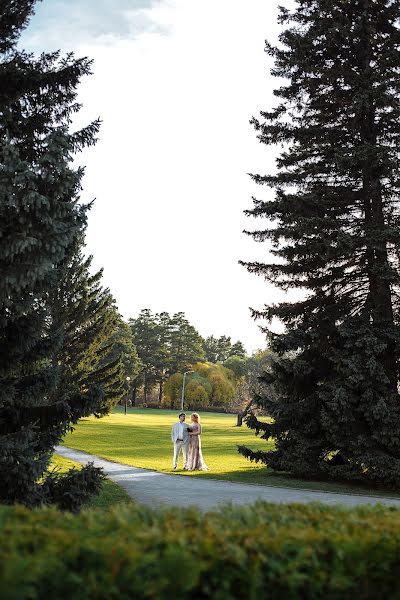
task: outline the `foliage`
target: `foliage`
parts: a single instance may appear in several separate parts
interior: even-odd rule
[[[0,552],[4,558],[0,575],[0,584],[10,597],[26,600],[33,597],[55,600],[64,597],[103,600],[115,597],[145,599],[192,598],[233,599],[265,597],[266,589],[271,600],[286,598],[294,600],[308,598],[374,600],[378,598],[397,598],[400,593],[399,571],[400,565],[400,511],[382,507],[365,507],[349,510],[318,505],[273,505],[260,502],[248,507],[225,507],[213,512],[204,514],[194,509],[165,509],[156,511],[145,507],[129,506],[106,512],[87,510],[77,517],[52,510],[31,511],[21,508],[1,508],[0,513]]]
[[[150,394],[154,386],[158,386],[158,402],[161,406],[165,392],[165,401],[173,407],[180,397],[173,379],[171,383],[164,386],[174,374],[183,372],[191,369],[193,364],[204,361],[207,355],[212,357],[211,362],[220,362],[237,356],[244,360],[246,355],[243,344],[239,341],[232,345],[230,337],[222,336],[218,339],[211,336],[204,341],[182,312],[177,313],[171,316],[166,312],[157,313],[153,314],[149,309],[143,309],[137,318],[129,320],[135,345],[142,365],[141,371],[134,381],[134,398],[139,387],[143,387],[145,404],[156,399]],[[206,393],[202,389],[204,382],[189,383],[188,393],[196,404],[203,407],[207,402]],[[239,368],[239,363],[234,360],[232,364]]]
[[[196,330],[185,317],[184,312],[180,312],[173,315],[170,322],[171,331],[170,332],[170,364],[169,373],[188,370],[194,363],[204,359],[204,353],[202,347],[202,339]]]
[[[172,316],[165,312],[153,314],[149,309],[143,309],[137,318],[129,320],[131,327],[134,341],[142,366],[142,372],[136,381],[136,385],[144,384],[144,401],[147,402],[148,393],[155,384],[159,384],[159,403],[162,399],[164,383],[168,377],[179,371],[184,371],[190,368],[191,364],[204,358],[204,353],[202,349],[202,340],[198,333],[185,317],[184,312],[177,313]]]
[[[190,408],[202,408],[210,405],[210,399],[212,398],[213,390],[213,383],[207,375],[196,370],[197,364],[194,367],[194,373],[189,376],[189,380],[186,387],[185,394],[185,398],[186,406]]]
[[[247,354],[243,344],[241,341],[238,341],[233,344],[232,345],[229,351],[228,358],[235,356],[243,358],[246,358]]]
[[[210,368],[207,374],[212,386],[211,399],[211,405],[227,405],[232,398],[235,390],[234,379],[231,374],[232,372],[221,365],[217,365],[210,367]]]
[[[246,352],[242,343],[239,340],[232,345],[231,338],[227,336],[222,336],[218,338],[209,335],[203,342],[203,347],[205,354],[206,361],[215,363],[226,361],[229,357],[234,356],[246,357]]]
[[[102,470],[94,466],[92,462],[81,468],[71,468],[65,475],[54,470],[49,472],[45,478],[44,489],[46,503],[53,504],[62,510],[77,513],[84,505],[88,503],[93,496],[98,495],[101,489],[105,476]]]
[[[247,423],[266,439],[276,439],[276,450],[257,454],[258,459],[272,467],[307,476],[328,476],[373,481],[397,487],[400,483],[400,405],[398,392],[400,356],[399,313],[399,258],[400,238],[399,215],[400,81],[398,77],[400,62],[399,0],[354,1],[296,0],[293,12],[282,7],[280,20],[285,26],[278,48],[267,44],[266,49],[276,62],[271,74],[286,80],[275,92],[281,103],[252,121],[261,143],[284,146],[277,162],[277,174],[252,176],[255,182],[275,189],[274,199],[257,200],[247,214],[267,220],[256,230],[248,233],[258,242],[268,241],[277,260],[270,263],[246,263],[246,267],[284,290],[297,289],[304,291],[301,301],[283,302],[252,313],[256,317],[281,320],[286,326],[284,334],[270,334],[271,349],[277,353],[261,382],[267,387],[256,395],[256,401],[275,419],[273,424],[260,424],[251,416]]]
[[[172,409],[179,405],[181,398],[183,382],[183,375],[180,373],[174,373],[167,381],[164,388],[165,396],[165,400],[171,408]]]
[[[213,405],[222,407],[227,405],[233,397],[235,390],[235,377],[232,371],[219,364],[205,363],[196,363],[193,367],[194,373],[187,374],[187,379],[185,387],[185,406],[193,409]],[[177,401],[181,399],[183,378],[180,373],[176,373],[167,380],[165,387],[165,402],[173,409]]]
[[[223,366],[233,372],[237,380],[245,376],[247,372],[247,359],[241,356],[235,355],[230,356],[224,361]]]
[[[149,309],[143,309],[137,318],[129,320],[134,342],[142,367],[140,378],[136,378],[136,385],[143,383],[144,389],[144,401],[147,402],[147,394],[151,386],[155,384],[157,380],[158,362],[160,354],[160,332],[157,321],[157,316],[153,315]]]

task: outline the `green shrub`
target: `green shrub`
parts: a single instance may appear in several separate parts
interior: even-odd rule
[[[124,506],[107,513],[90,509],[77,516],[58,512],[54,509],[31,510],[20,507],[1,507],[0,512],[0,596],[2,600],[54,599],[69,598],[76,600],[149,599],[163,600],[200,599],[211,598],[217,600],[266,598],[283,600],[306,599],[342,600],[393,599],[400,597],[400,510],[382,507],[362,507],[351,510],[315,505],[274,505],[259,503],[251,507],[239,508],[229,507],[205,515],[194,509],[157,511],[135,506]]]
[[[95,496],[100,493],[105,477],[103,470],[94,466],[93,463],[88,463],[85,467],[73,468],[66,472],[61,472],[57,470],[50,471],[47,476],[44,483],[45,497],[46,503],[51,504],[55,504],[59,509],[71,511],[76,513]]]

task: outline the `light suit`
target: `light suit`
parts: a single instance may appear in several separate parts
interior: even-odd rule
[[[187,466],[187,461],[189,441],[189,432],[187,431],[189,426],[186,422],[182,423],[178,422],[173,425],[171,433],[171,438],[174,445],[174,450],[173,467],[176,468],[178,463],[178,458],[182,449],[184,466],[185,469]]]

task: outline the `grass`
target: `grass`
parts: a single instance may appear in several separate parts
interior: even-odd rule
[[[117,505],[132,503],[132,500],[125,490],[107,478],[103,483],[102,489],[98,496],[94,497],[84,508],[96,508],[107,509]],[[62,472],[64,472],[74,467],[81,469],[82,465],[74,461],[65,458],[56,454],[54,454],[52,458],[51,466]]]
[[[167,473],[176,473],[183,476],[202,477],[244,483],[343,493],[348,493],[400,498],[400,494],[368,488],[357,484],[299,479],[284,473],[277,473],[267,467],[253,464],[237,452],[237,445],[245,445],[253,449],[267,450],[273,448],[273,443],[258,439],[246,426],[236,427],[236,416],[216,413],[203,413],[202,418],[203,431],[202,440],[203,455],[210,472],[201,472],[171,471],[173,450],[170,434],[172,424],[177,421],[177,411],[146,409],[129,409],[128,414],[124,415],[122,410],[117,408],[112,414],[102,419],[90,418],[82,419],[78,424],[75,431],[65,437],[64,442],[66,446],[117,462]]]

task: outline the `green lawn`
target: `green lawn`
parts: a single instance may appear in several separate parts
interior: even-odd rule
[[[128,495],[123,488],[108,479],[106,479],[103,483],[102,489],[99,495],[93,498],[84,508],[90,508],[95,507],[105,509],[121,504],[131,503],[132,499]],[[65,458],[56,454],[52,456],[51,468],[54,467],[61,472],[64,472],[74,467],[81,468],[82,465],[71,460]]]
[[[177,421],[178,411],[171,411],[147,409],[130,409],[126,416],[121,409],[117,409],[109,416],[101,419],[91,418],[82,419],[78,424],[75,431],[65,437],[64,444],[69,447],[87,452],[97,456],[130,465],[171,473],[173,449],[170,434],[172,424]],[[216,413],[203,413],[202,417],[203,433],[202,438],[203,456],[210,471],[190,473],[179,470],[178,475],[212,478],[236,482],[297,488],[379,495],[400,497],[400,494],[377,490],[372,490],[361,486],[321,481],[311,481],[294,478],[289,475],[277,473],[266,467],[255,465],[237,453],[237,445],[246,445],[252,448],[266,450],[274,445],[258,439],[246,426],[236,427],[236,416]],[[178,467],[182,467],[182,458]]]

